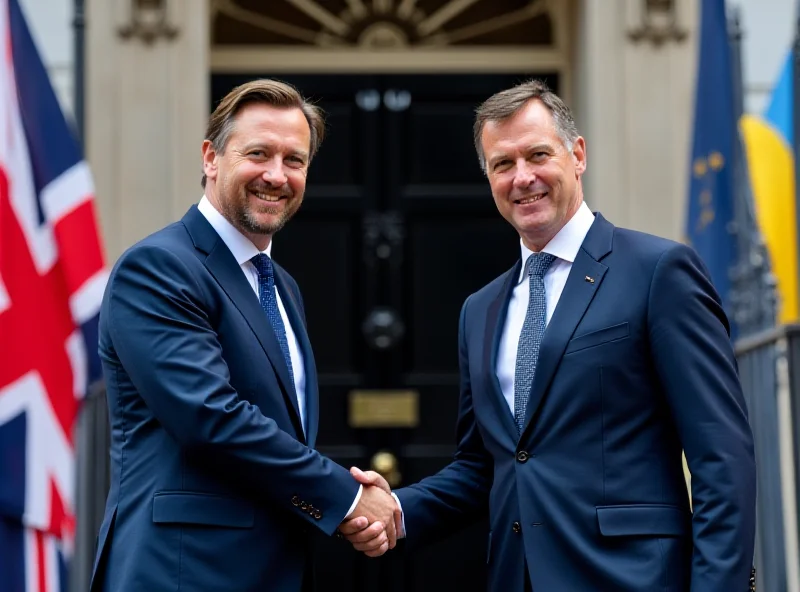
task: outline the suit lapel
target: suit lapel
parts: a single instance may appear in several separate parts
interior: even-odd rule
[[[484,348],[484,370],[487,375],[487,381],[490,386],[490,397],[495,403],[500,421],[515,443],[519,437],[517,426],[508,404],[505,399],[497,377],[497,360],[509,302],[514,285],[514,281],[519,275],[522,263],[518,261],[516,265],[508,272],[504,281],[489,306],[486,319],[484,343],[489,345]]]
[[[300,314],[300,307],[285,278],[283,269],[276,265],[276,283],[285,309],[293,330],[297,339],[304,362],[305,382],[306,438],[309,447],[314,448],[318,427],[318,387],[315,362],[311,346],[303,319]]]
[[[553,378],[568,343],[600,286],[608,268],[599,261],[611,250],[611,243],[613,236],[613,226],[598,213],[573,264],[561,296],[543,337],[537,362],[535,376],[526,410],[526,416],[523,436],[530,427],[532,419],[539,408]]]
[[[227,246],[196,207],[192,207],[182,220],[193,239],[196,248],[207,254],[205,265],[245,319],[258,340],[273,367],[282,387],[284,398],[290,410],[290,416],[300,439],[304,439],[304,432],[301,426],[298,405],[293,382],[290,378],[288,368],[273,329],[254,292]]]

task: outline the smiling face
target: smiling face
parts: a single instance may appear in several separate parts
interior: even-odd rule
[[[303,200],[309,160],[310,142],[310,127],[300,108],[283,108],[261,103],[252,103],[242,107],[236,116],[233,130],[221,152],[216,151],[209,140],[203,142],[203,167],[207,178],[205,190],[207,198],[227,220],[254,243],[259,250],[265,250],[273,236],[298,210]]]
[[[532,99],[515,114],[503,121],[487,121],[481,135],[481,143],[486,160],[486,170],[496,205],[502,216],[517,230],[526,246],[536,252],[540,251],[575,214],[583,201],[581,177],[586,167],[585,139],[578,137],[569,149],[557,132],[551,112],[540,100]]]

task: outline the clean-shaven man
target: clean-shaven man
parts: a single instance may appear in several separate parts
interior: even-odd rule
[[[459,333],[461,385],[457,451],[453,462],[434,476],[395,492],[402,506],[406,540],[412,548],[448,534],[488,509],[491,528],[488,546],[489,588],[494,591],[734,592],[748,589],[754,543],[756,482],[753,441],[729,335],[729,324],[702,260],[689,246],[615,226],[585,205],[581,180],[587,164],[586,146],[564,102],[541,82],[530,81],[492,96],[476,112],[475,145],[500,214],[519,232],[521,258],[510,270],[468,298],[461,311]],[[355,524],[344,524],[341,531],[356,544],[367,547],[375,537]],[[352,470],[362,482],[389,486],[375,474]],[[683,450],[691,473],[691,510],[682,465]]]

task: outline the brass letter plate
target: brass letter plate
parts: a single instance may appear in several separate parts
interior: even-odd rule
[[[354,390],[349,393],[349,426],[356,428],[394,428],[401,427],[405,428],[416,427],[419,421],[419,393],[415,390]]]

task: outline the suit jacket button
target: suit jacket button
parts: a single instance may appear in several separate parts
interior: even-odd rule
[[[519,522],[515,521],[512,525],[512,531],[517,534],[521,532],[521,526]]]
[[[306,511],[308,508],[309,507],[307,503],[303,501],[300,505],[301,510]]]
[[[296,495],[294,495],[291,499],[291,503],[295,506],[299,506],[300,504],[300,500],[298,496]]]
[[[524,451],[519,451],[516,456],[517,461],[521,463],[525,463],[528,460],[529,456],[527,452],[523,450]]]
[[[317,520],[319,520],[322,518],[322,514],[320,510],[316,509],[315,509],[313,513],[313,517]]]

